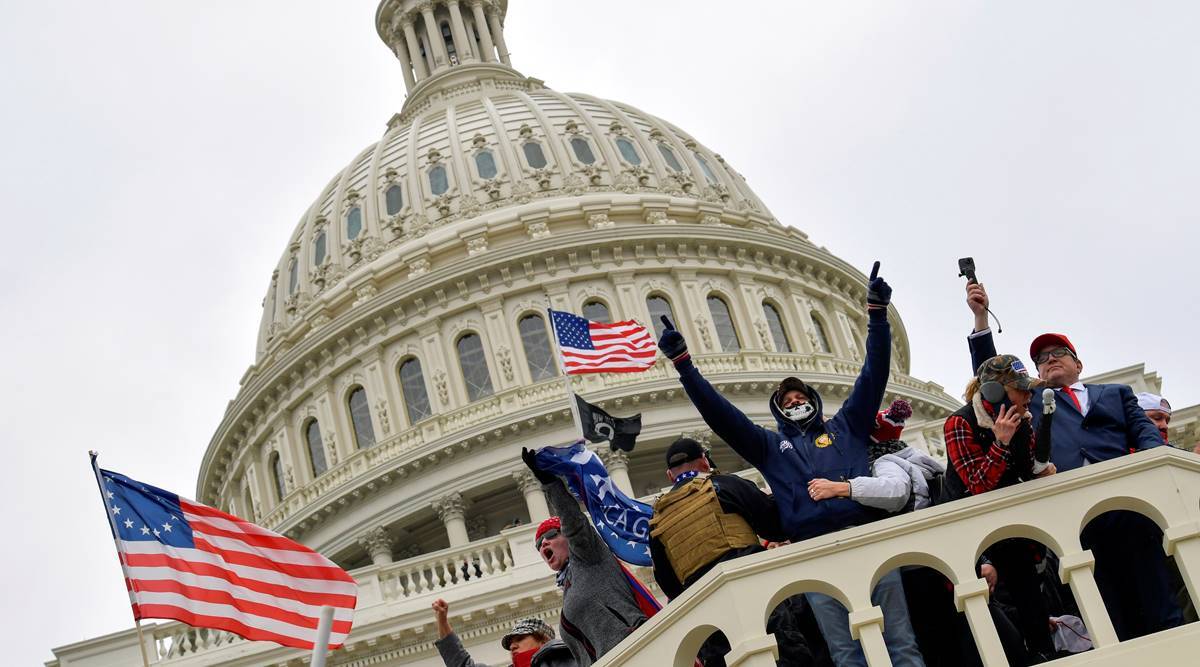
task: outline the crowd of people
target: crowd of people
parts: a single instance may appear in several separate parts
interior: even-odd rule
[[[989,302],[984,285],[970,281],[966,296],[975,324],[968,340],[972,371],[963,407],[945,419],[946,466],[900,438],[912,407],[900,399],[881,409],[889,374],[892,343],[887,311],[892,291],[875,267],[868,284],[866,361],[841,409],[826,416],[820,392],[797,377],[784,378],[767,400],[776,428],[760,427],[711,385],[692,361],[684,337],[667,319],[657,345],[678,372],[683,389],[708,427],[766,479],[770,494],[740,476],[720,474],[704,446],[684,437],[667,447],[665,465],[671,488],[656,500],[649,533],[654,578],[665,595],[673,600],[720,562],[905,512],[915,511],[1166,444],[1171,405],[1159,395],[1135,393],[1125,385],[1080,383],[1083,362],[1072,342],[1060,333],[1036,336],[1028,352],[1038,374],[1032,377],[1018,355],[998,353],[987,321]],[[591,665],[654,614],[632,575],[611,552],[560,478],[540,468],[533,452],[525,450],[522,459],[542,483],[554,516],[537,527],[535,545],[563,592],[559,639],[544,621],[534,618],[519,621],[501,642],[515,666]],[[1011,665],[1034,665],[1091,646],[1069,590],[1057,578],[1057,556],[1035,541],[1012,537],[988,546],[977,564],[977,574],[989,584],[989,608]],[[1114,510],[1090,522],[1080,539],[1095,557],[1095,577],[1120,640],[1135,638],[1195,619],[1172,563],[1165,557],[1159,526],[1140,514]],[[955,611],[948,579],[926,568],[898,568],[880,578],[871,599],[883,611],[883,635],[893,666],[908,667],[981,664],[965,619]],[[831,596],[810,592],[786,600],[773,611],[766,627],[779,645],[778,665],[866,666],[866,658],[849,628],[847,610]],[[447,622],[447,603],[434,602],[441,654],[448,667],[476,666]],[[700,648],[697,665],[722,667],[729,643],[717,632]]]

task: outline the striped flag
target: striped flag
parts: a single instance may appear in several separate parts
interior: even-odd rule
[[[642,372],[654,366],[657,353],[655,341],[645,327],[632,320],[613,323],[593,322],[573,314],[550,309],[550,314],[561,354],[563,366],[567,374],[576,374],[606,372]]]
[[[135,619],[151,618],[174,619],[196,627],[224,630],[250,640],[272,641],[291,648],[312,649],[316,640],[320,609],[328,605],[335,610],[328,649],[340,647],[351,630],[358,586],[348,574],[325,557],[300,544],[237,517],[108,470],[96,468],[125,576]]]

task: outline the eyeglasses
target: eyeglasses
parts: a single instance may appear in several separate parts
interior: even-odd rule
[[[543,543],[547,540],[556,538],[560,535],[560,531],[557,529],[549,529],[535,540],[535,548],[540,550]]]
[[[1051,357],[1056,358],[1067,356],[1075,357],[1074,353],[1069,348],[1063,347],[1057,347],[1052,349],[1044,351],[1034,357],[1035,364],[1040,365],[1048,361]]]

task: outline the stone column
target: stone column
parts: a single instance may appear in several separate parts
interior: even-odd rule
[[[465,545],[469,543],[469,539],[465,521],[465,503],[460,493],[450,493],[434,502],[433,506],[445,526],[448,536],[450,547],[456,547]]]
[[[358,544],[368,552],[374,565],[385,565],[393,562],[392,548],[393,540],[384,527],[380,526],[372,529],[358,538]]]
[[[503,30],[500,22],[499,11],[493,6],[489,6],[487,14],[488,22],[492,36],[498,49],[499,59],[503,64],[511,66],[510,58],[503,35]]]
[[[447,0],[447,4],[451,17],[451,27],[457,53],[461,62],[475,59],[470,39],[467,37],[467,33],[461,12],[459,0]]]
[[[434,15],[433,5],[430,1],[420,4],[419,9],[424,19],[428,45],[434,56],[435,70],[440,70],[448,65],[448,55],[440,29]]]
[[[550,517],[548,505],[543,491],[541,482],[528,470],[521,470],[513,473],[513,477],[525,499],[531,523],[537,524]]]
[[[863,609],[858,609],[849,613],[848,620],[852,638],[858,640],[869,665],[891,665],[890,659],[882,632],[884,620],[882,609],[876,605]]]
[[[1198,605],[1200,598],[1200,522],[1194,521],[1181,525],[1170,526],[1164,533],[1164,541],[1165,553],[1169,556],[1174,556],[1189,594],[1194,605]]]
[[[483,0],[469,0],[469,4],[474,18],[475,25],[480,37],[482,52],[482,60],[489,62],[496,62],[495,47],[492,40],[491,35],[483,9]]]
[[[1101,649],[1116,645],[1119,641],[1094,578],[1094,557],[1089,549],[1071,554],[1065,554],[1060,561],[1060,579],[1070,586],[1094,646]]]
[[[975,640],[976,646],[985,667],[1005,667],[1008,663],[988,607],[989,590],[985,580],[976,578],[955,585],[955,603],[957,610],[965,614]]]
[[[606,445],[595,450],[608,471],[612,480],[617,487],[631,498],[636,497],[628,472],[628,455],[623,451],[619,450],[613,451]]]
[[[427,77],[429,73],[424,60],[420,53],[419,42],[414,27],[414,18],[409,14],[405,14],[401,19],[402,26],[409,57],[413,64],[417,82]]]
[[[409,55],[409,51],[405,44],[405,38],[401,35],[394,35],[394,52],[400,62],[407,91],[411,91],[415,84],[412,65]]]

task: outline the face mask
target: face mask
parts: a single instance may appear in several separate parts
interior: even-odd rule
[[[513,654],[512,653],[513,667],[531,667],[532,659],[539,647],[536,647],[531,649]]]
[[[784,416],[793,421],[800,422],[806,421],[814,415],[816,411],[815,406],[811,402],[781,409]]]

